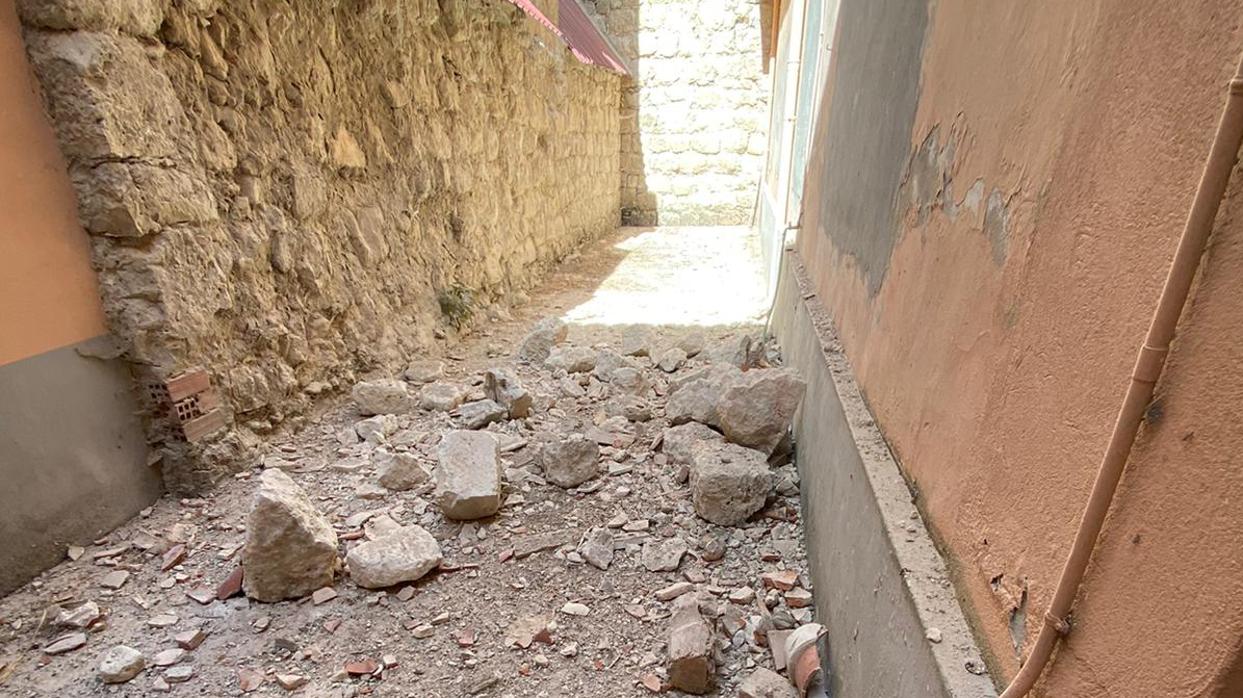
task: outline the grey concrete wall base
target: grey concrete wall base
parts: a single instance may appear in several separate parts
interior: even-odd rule
[[[808,393],[795,424],[805,530],[819,621],[828,628],[829,695],[839,698],[993,698],[996,694],[950,581],[947,568],[925,527],[902,476],[861,395],[823,306],[817,301],[796,252],[786,251],[774,309],[773,330],[782,345],[785,363],[800,370],[808,382]]]
[[[161,474],[147,464],[147,448],[139,418],[140,410],[127,368],[121,360],[90,358],[77,351],[89,342],[61,348],[0,367],[0,491],[0,594],[9,592],[47,568],[63,560],[68,544],[87,544],[133,516],[161,495]]]

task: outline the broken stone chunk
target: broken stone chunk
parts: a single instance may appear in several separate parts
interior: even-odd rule
[[[461,418],[465,427],[474,430],[481,429],[494,422],[504,420],[508,413],[506,408],[493,400],[485,399],[462,404],[458,409],[458,413]]]
[[[318,512],[302,489],[281,470],[266,470],[261,474],[259,486],[247,523],[247,536],[243,552],[244,577],[243,586],[247,596],[260,601],[273,602],[289,598],[299,598],[331,583],[338,564],[336,535],[328,521]]]
[[[644,374],[637,369],[629,367],[622,367],[611,372],[610,381],[613,387],[620,391],[636,395],[641,395],[647,392],[650,387],[650,383]]]
[[[761,451],[766,455],[771,455],[789,430],[795,412],[801,402],[807,386],[795,370],[787,368],[757,369],[746,372],[722,393],[716,409],[722,430],[729,441]]]
[[[413,525],[400,528],[374,540],[362,543],[352,548],[346,558],[352,580],[361,587],[372,589],[380,589],[419,579],[438,566],[442,560],[441,548],[433,536],[420,526]]]
[[[563,488],[575,487],[598,475],[599,447],[596,442],[587,438],[580,434],[573,434],[564,439],[544,445],[541,456],[545,479]]]
[[[187,665],[180,665],[169,668],[165,673],[164,678],[170,683],[183,683],[188,681],[193,675],[194,670],[193,666]]]
[[[419,394],[420,405],[423,409],[437,411],[450,411],[456,408],[464,402],[468,394],[468,389],[458,384],[437,381],[423,386]]]
[[[104,683],[123,683],[132,679],[145,668],[145,660],[142,654],[134,649],[123,645],[119,645],[108,650],[103,656],[98,667],[99,674]]]
[[[674,345],[679,348],[685,353],[688,358],[694,357],[704,350],[706,343],[706,337],[702,331],[692,331],[680,337]]]
[[[720,364],[707,367],[694,372],[684,380],[670,386],[670,394],[666,408],[666,415],[673,424],[681,424],[690,421],[695,421],[712,426],[720,426],[718,406],[723,394],[742,376],[742,372],[732,365]]]
[[[517,358],[527,363],[541,364],[548,358],[554,346],[565,341],[568,334],[568,327],[559,318],[549,317],[539,321],[522,341],[517,352]]]
[[[501,466],[498,456],[496,440],[486,433],[459,430],[449,432],[443,436],[438,447],[438,467],[436,472],[437,501],[445,516],[457,520],[477,519],[493,515],[499,510],[501,491]]]
[[[80,630],[86,629],[102,618],[102,612],[96,603],[88,601],[72,609],[62,609],[58,614],[55,621],[58,626]]]
[[[650,330],[641,326],[636,326],[627,329],[623,335],[619,347],[620,353],[626,356],[650,356],[653,338]]]
[[[653,572],[674,571],[680,566],[682,558],[688,552],[688,545],[683,539],[675,537],[661,542],[651,540],[644,544],[641,556],[641,562],[646,569]]]
[[[379,484],[387,489],[397,491],[406,491],[423,484],[429,480],[431,476],[415,454],[403,452],[396,453],[378,452],[373,460],[378,463],[377,471]]]
[[[386,414],[382,415],[376,415],[360,421],[354,425],[354,430],[358,437],[372,444],[382,443],[389,436],[397,431],[398,425],[395,415]]]
[[[731,526],[740,525],[763,507],[772,489],[772,477],[764,453],[732,444],[704,441],[693,447],[689,476],[694,510],[703,518],[718,525]]]
[[[399,414],[408,410],[410,402],[410,397],[406,383],[402,381],[390,379],[381,379],[357,383],[352,389],[351,396],[359,412],[365,416],[387,414]]]
[[[403,373],[403,377],[408,381],[420,385],[437,381],[444,376],[444,363],[438,360],[421,360],[410,363]]]
[[[651,409],[645,400],[633,395],[622,395],[608,402],[605,406],[605,413],[611,416],[621,416],[632,422],[645,422],[651,419]]]
[[[798,693],[790,683],[782,676],[768,669],[758,666],[753,673],[744,680],[739,689],[739,698],[798,698]]]
[[[667,602],[677,598],[693,590],[694,586],[691,582],[677,582],[667,587],[658,590],[654,593],[658,601]]]
[[[678,370],[685,362],[687,358],[686,352],[682,349],[678,347],[673,347],[664,351],[656,361],[657,367],[667,373],[672,373]]]
[[[587,347],[566,347],[554,349],[543,363],[549,369],[562,369],[569,373],[585,373],[594,370],[596,359],[596,353]]]
[[[713,627],[700,615],[697,598],[693,595],[685,595],[676,599],[670,625],[668,645],[668,681],[673,688],[689,693],[701,695],[710,692],[714,688]]]
[[[613,535],[605,528],[597,528],[590,531],[585,535],[578,549],[579,554],[590,564],[601,570],[607,570],[614,558],[614,546]]]
[[[663,434],[661,449],[669,458],[672,463],[679,464],[689,464],[692,459],[692,451],[695,445],[704,441],[724,441],[724,436],[706,425],[698,422],[689,422],[666,429]]]
[[[129,571],[121,570],[115,570],[101,577],[99,585],[105,588],[114,590],[119,589],[126,583],[130,575]]]
[[[206,638],[206,633],[201,629],[196,629],[179,633],[173,637],[175,642],[180,648],[187,650],[193,650],[199,647]]]
[[[484,391],[487,398],[503,406],[506,410],[510,419],[521,419],[529,416],[533,400],[530,392],[523,388],[513,374],[505,369],[493,368],[486,372],[484,378]]]

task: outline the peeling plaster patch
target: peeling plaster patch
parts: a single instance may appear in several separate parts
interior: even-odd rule
[[[983,225],[983,230],[989,241],[994,261],[997,265],[1002,265],[1006,259],[1008,244],[1008,214],[1005,201],[1000,190],[994,188],[987,201]]]
[[[1017,656],[1021,656],[1021,651],[1026,639],[1027,631],[1027,617],[1028,591],[1025,583],[1020,595],[1018,604],[1011,609],[1008,624],[1011,641]]]
[[[995,188],[989,193],[985,206],[983,221],[978,220],[986,186],[982,178],[976,179],[960,201],[955,199],[953,191],[953,181],[957,139],[952,136],[942,148],[939,143],[940,125],[933,127],[911,157],[902,186],[902,194],[898,199],[914,209],[915,226],[925,226],[935,210],[940,209],[953,222],[965,211],[972,216],[971,228],[982,230],[989,242],[994,262],[999,265],[1004,263],[1008,249],[1008,223],[1007,198],[1000,189]]]

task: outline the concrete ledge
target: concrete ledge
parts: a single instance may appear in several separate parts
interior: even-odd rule
[[[826,671],[830,674],[829,693],[836,698],[991,698],[997,695],[991,680],[983,674],[984,665],[949,579],[947,568],[925,527],[906,484],[858,388],[827,313],[816,298],[797,253],[786,250],[773,317],[773,329],[783,348],[785,363],[800,370],[809,383],[807,397],[795,423],[805,531],[819,619],[830,631]],[[942,639],[934,644],[927,636],[935,627]]]
[[[0,483],[0,577],[0,594],[8,593],[52,565],[64,560],[67,544],[87,544],[122,523],[161,496],[162,487],[159,472],[147,464],[147,449],[139,417],[140,411],[127,367],[118,359],[89,358],[91,340],[0,366]]]

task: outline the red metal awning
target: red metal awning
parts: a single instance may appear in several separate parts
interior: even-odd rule
[[[600,30],[588,16],[577,0],[559,0],[558,12],[560,26],[554,25],[531,0],[508,0],[555,34],[563,41],[580,62],[601,67],[623,75],[629,75],[629,71],[620,57]]]

